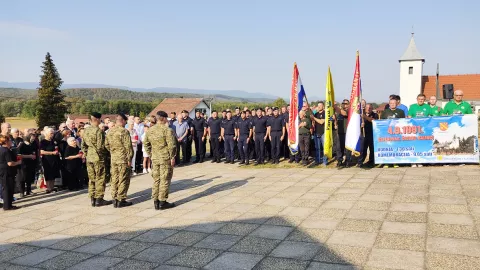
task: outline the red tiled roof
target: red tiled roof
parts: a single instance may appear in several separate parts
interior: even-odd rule
[[[440,99],[443,99],[443,84],[453,84],[455,90],[462,90],[464,93],[464,100],[469,101],[476,100],[480,100],[480,74],[465,74],[461,75],[440,75],[439,79]],[[422,91],[427,97],[436,95],[436,76],[422,76]]]
[[[168,115],[172,112],[176,112],[178,116],[181,112],[183,110],[192,111],[199,103],[203,101],[203,99],[201,98],[165,98],[160,104],[151,111],[149,115],[155,115],[159,111],[165,111]]]

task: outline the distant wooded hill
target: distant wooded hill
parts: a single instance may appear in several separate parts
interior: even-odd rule
[[[147,92],[139,92],[113,88],[72,88],[61,90],[67,98],[90,100],[126,100],[146,102],[160,101],[168,97],[199,97],[205,97],[205,95],[188,93],[169,93]],[[9,98],[14,100],[25,99],[29,100],[37,98],[36,97],[37,90],[14,88],[0,88],[0,98],[5,99]],[[273,101],[272,99],[260,98],[246,98],[234,97],[218,94],[213,96],[216,102],[252,102],[256,103],[261,102],[269,102]]]
[[[96,111],[105,114],[122,112],[141,116],[145,116],[165,98],[169,97],[174,98],[178,98],[183,97],[187,98],[192,97],[201,98],[206,96],[202,94],[186,93],[169,93],[147,92],[139,92],[121,89],[111,88],[73,88],[62,90],[66,97],[65,101],[68,103],[69,113],[76,114],[85,114]],[[37,108],[37,90],[5,87],[7,88],[0,88],[0,115],[7,117],[15,117],[20,116],[28,118],[35,117]],[[286,102],[281,99],[275,100],[263,98],[245,98],[235,97],[219,94],[207,96],[214,97],[213,104],[213,109],[222,109],[249,106],[263,106],[275,104],[283,104]]]

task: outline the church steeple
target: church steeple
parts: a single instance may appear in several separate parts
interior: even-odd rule
[[[399,62],[404,61],[408,61],[421,60],[423,63],[425,60],[421,55],[416,46],[414,38],[414,33],[412,29],[411,37],[409,45],[407,49],[400,59]]]

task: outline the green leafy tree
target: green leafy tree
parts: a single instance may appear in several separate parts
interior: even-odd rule
[[[276,99],[273,103],[273,106],[276,107],[280,108],[287,105],[286,101],[282,98],[280,98]]]
[[[51,58],[51,54],[47,52],[45,59],[42,66],[42,74],[40,77],[40,86],[38,89],[38,102],[36,118],[37,124],[40,127],[57,125],[65,120],[65,115],[67,112],[67,106],[65,101],[65,97],[62,93],[60,89],[63,82]]]
[[[5,122],[5,118],[3,114],[0,113],[0,124]]]

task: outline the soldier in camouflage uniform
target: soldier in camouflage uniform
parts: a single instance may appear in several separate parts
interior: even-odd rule
[[[173,133],[173,131],[167,125],[167,113],[163,111],[157,112],[158,117],[156,125],[149,129],[145,136],[144,145],[145,150],[151,158],[153,165],[153,169],[152,176],[154,181],[152,189],[152,198],[154,201],[155,210],[161,210],[174,207],[176,205],[167,202],[170,184],[173,174],[173,168],[175,164],[176,148],[176,138]]]
[[[130,175],[131,161],[134,155],[133,148],[131,141],[130,132],[124,127],[128,118],[123,114],[119,114],[116,119],[116,124],[108,133],[105,140],[105,147],[110,152],[111,160],[111,192],[113,201],[113,205],[115,208],[129,206],[133,203],[126,201],[128,188],[130,183]]]
[[[88,189],[92,206],[95,207],[111,204],[111,202],[103,199],[105,191],[105,157],[106,153],[105,144],[105,136],[103,131],[99,127],[101,114],[97,113],[91,113],[91,126],[85,129],[82,139],[82,149],[86,157],[86,161],[89,180]]]

